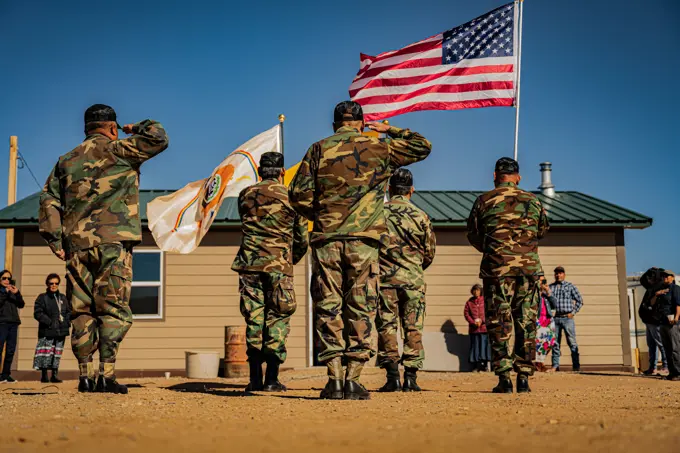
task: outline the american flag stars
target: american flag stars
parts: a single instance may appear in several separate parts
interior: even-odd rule
[[[514,47],[514,3],[491,12],[481,17],[448,31],[443,34],[443,46],[442,63],[447,64],[455,64],[466,58],[483,58],[502,55],[507,56],[512,56]],[[461,43],[457,48],[453,45]]]

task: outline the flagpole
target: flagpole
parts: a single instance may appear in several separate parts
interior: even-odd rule
[[[518,161],[518,143],[519,125],[520,103],[520,94],[521,62],[522,31],[523,9],[523,0],[515,0],[515,5],[519,4],[519,22],[518,26],[519,30],[518,41],[517,69],[516,92],[516,96],[515,105],[516,109],[515,126],[514,155],[514,159]]]
[[[279,134],[279,152],[284,155],[284,122],[286,118],[284,114],[280,114],[278,117],[280,125]]]

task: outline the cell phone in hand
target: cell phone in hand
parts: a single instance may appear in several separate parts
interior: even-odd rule
[[[11,286],[15,286],[16,285],[16,281],[14,279],[10,279],[10,284]]]

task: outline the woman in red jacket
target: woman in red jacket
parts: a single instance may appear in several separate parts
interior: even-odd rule
[[[481,285],[475,284],[471,290],[472,297],[466,302],[464,312],[465,319],[469,324],[470,348],[469,361],[475,371],[487,371],[487,365],[491,357],[490,345],[488,340],[487,329],[485,323],[485,308]]]

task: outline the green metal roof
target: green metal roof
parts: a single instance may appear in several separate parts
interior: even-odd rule
[[[552,225],[566,227],[604,227],[645,228],[652,225],[652,219],[646,216],[579,192],[567,191],[557,193],[552,199],[535,192],[547,211]],[[440,226],[458,227],[465,226],[467,217],[476,198],[484,192],[480,191],[417,191],[413,198],[413,202],[427,213],[435,225]],[[39,193],[35,193],[0,211],[0,228],[36,227],[38,222]],[[213,224],[218,225],[236,225],[240,224],[235,198],[226,198]],[[140,211],[143,223],[146,223],[146,204],[158,196],[170,194],[172,190],[140,190]]]

